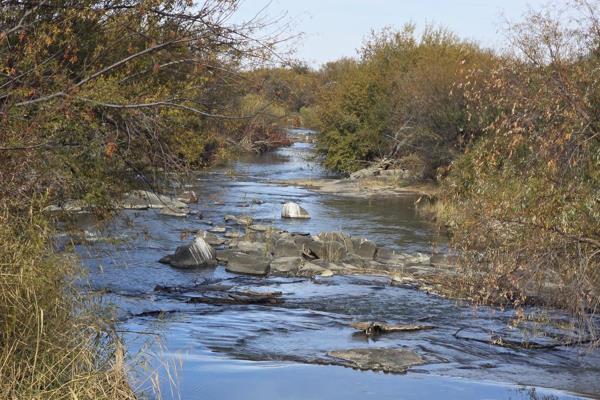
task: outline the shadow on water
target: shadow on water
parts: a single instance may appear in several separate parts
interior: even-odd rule
[[[228,166],[199,174],[192,185],[202,200],[194,207],[203,214],[202,221],[194,215],[184,219],[166,217],[153,210],[128,213],[102,234],[129,238],[121,243],[109,244],[99,240],[92,246],[79,246],[93,287],[107,291],[106,300],[115,303],[122,321],[119,325],[131,353],[141,350],[149,336],[142,333],[160,333],[162,346],[152,345],[153,351],[161,351],[161,360],[151,365],[158,370],[164,398],[199,399],[439,399],[576,399],[566,391],[600,394],[600,356],[598,352],[566,347],[553,350],[508,349],[462,338],[467,337],[487,339],[493,333],[509,338],[522,338],[522,332],[506,327],[511,312],[484,308],[476,309],[421,292],[389,285],[386,277],[341,277],[308,279],[240,277],[226,272],[222,266],[212,269],[182,271],[160,264],[156,261],[182,243],[182,232],[207,228],[203,220],[221,224],[225,214],[247,214],[287,230],[317,233],[321,231],[342,230],[409,253],[430,252],[445,246],[445,240],[437,236],[432,226],[415,215],[412,197],[374,200],[341,198],[313,193],[305,189],[273,185],[271,180],[320,178],[328,176],[314,160],[312,145],[299,144],[262,156],[245,157]],[[178,295],[154,292],[155,285],[177,286],[207,281],[225,283],[241,289],[283,292],[284,303],[271,306],[186,304]],[[328,351],[365,347],[409,348],[421,354],[428,362],[403,375],[363,372],[332,365]],[[360,320],[381,320],[404,323],[423,321],[437,328],[425,331],[396,333],[370,338],[356,333],[348,324]],[[282,221],[279,217],[282,202],[296,200],[311,213],[312,219],[307,221]],[[169,376],[164,369],[164,362],[179,364],[176,381],[177,393],[171,393]],[[163,316],[130,316],[153,310],[165,311]],[[536,340],[544,340],[544,332],[540,332]],[[557,312],[552,318],[563,318]]]

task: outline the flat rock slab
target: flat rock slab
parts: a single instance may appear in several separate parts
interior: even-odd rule
[[[367,322],[356,322],[351,324],[351,327],[363,332],[368,335],[374,335],[387,333],[400,332],[410,332],[433,329],[435,327],[430,325],[408,324],[390,324],[379,322],[365,321]]]
[[[268,274],[269,270],[270,260],[259,256],[255,254],[248,254],[240,252],[233,252],[227,255],[227,262],[226,271],[234,273],[252,275],[258,275],[263,276]]]
[[[419,354],[413,351],[405,349],[385,348],[363,348],[361,349],[355,349],[331,351],[328,355],[340,361],[340,365],[362,370],[380,371],[391,373],[404,373],[411,367],[427,363]]]

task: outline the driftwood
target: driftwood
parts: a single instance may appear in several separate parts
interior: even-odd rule
[[[200,284],[191,286],[156,286],[154,290],[156,292],[181,295],[185,300],[187,297],[187,303],[197,304],[232,305],[247,304],[279,304],[283,303],[282,292],[259,292],[247,290],[236,290],[235,286],[216,284]]]
[[[365,321],[367,322],[356,322],[351,324],[352,327],[358,330],[363,332],[369,336],[395,332],[410,332],[414,331],[427,330],[435,328],[435,327],[430,325],[408,324],[390,324],[379,322]]]
[[[190,297],[187,302],[195,304],[198,303],[220,305],[260,304],[279,304],[283,303],[281,292],[264,292],[242,291],[223,291],[196,297]]]
[[[199,285],[187,286],[167,286],[157,285],[154,289],[155,292],[166,293],[175,293],[198,292],[225,292],[235,287],[231,285],[211,284],[197,284]]]

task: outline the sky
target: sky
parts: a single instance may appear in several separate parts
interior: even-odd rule
[[[267,5],[266,13],[272,18],[284,17],[287,21],[292,21],[292,31],[304,33],[302,39],[293,43],[296,56],[314,67],[345,56],[356,56],[356,49],[360,47],[364,39],[373,29],[377,31],[387,26],[399,29],[405,24],[411,22],[420,28],[428,24],[442,25],[464,38],[474,40],[484,46],[502,49],[505,41],[504,21],[518,21],[529,8],[538,9],[549,0],[269,0],[244,0],[236,18],[246,19],[251,18]]]

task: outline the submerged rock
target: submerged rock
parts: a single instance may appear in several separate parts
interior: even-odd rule
[[[288,202],[283,205],[281,216],[282,218],[293,219],[310,219],[309,213],[303,208],[296,203],[292,202]]]
[[[175,209],[168,207],[166,207],[161,209],[159,213],[160,215],[176,217],[181,218],[185,218],[188,216],[188,212],[184,209]]]
[[[210,229],[209,228],[209,232],[216,233],[225,233],[227,229],[226,228],[225,226],[216,226]]]
[[[356,349],[333,351],[329,352],[328,355],[341,361],[342,365],[362,370],[368,370],[395,373],[405,373],[410,367],[423,364],[426,362],[420,355],[413,351],[405,349],[381,348],[364,348],[360,349]]]
[[[216,252],[202,237],[197,237],[194,241],[188,244],[178,247],[173,255],[169,255],[158,261],[170,265],[176,268],[189,268],[213,266],[216,265]]]

